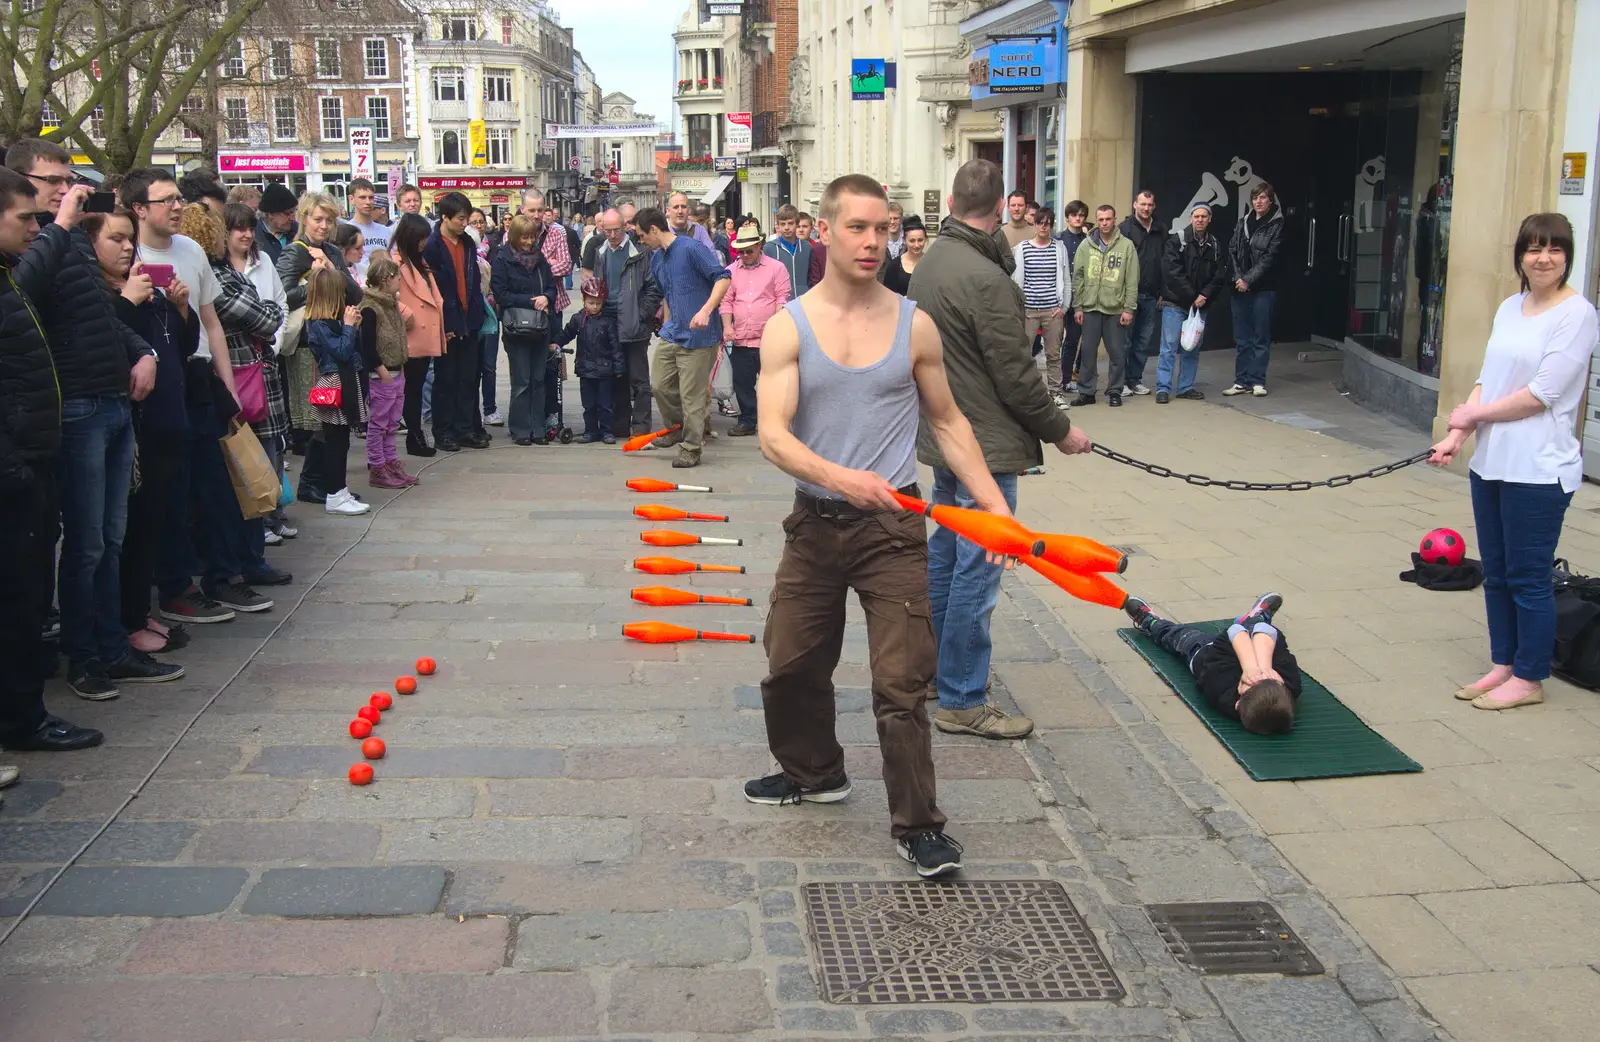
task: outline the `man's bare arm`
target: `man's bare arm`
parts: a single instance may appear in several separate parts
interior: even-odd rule
[[[922,408],[950,468],[982,508],[989,512],[1008,517],[1011,512],[984,459],[969,422],[957,405],[950,390],[943,361],[941,340],[936,326],[927,314],[919,310],[914,315],[911,338],[913,374],[917,384]]]
[[[763,455],[783,471],[807,483],[832,490],[862,509],[899,509],[888,482],[876,473],[847,468],[822,458],[796,438],[790,428],[799,404],[799,337],[792,318],[782,310],[766,323],[761,343],[761,377],[757,385],[757,408],[759,440]]]

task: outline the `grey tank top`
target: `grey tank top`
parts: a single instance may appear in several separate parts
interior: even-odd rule
[[[797,409],[791,425],[792,433],[818,456],[845,467],[877,473],[897,489],[916,481],[915,449],[919,414],[919,397],[913,374],[910,340],[915,301],[903,298],[892,344],[885,357],[870,365],[858,368],[844,367],[825,355],[801,305],[800,297],[785,305],[799,334],[799,392]],[[830,490],[797,480],[798,489],[817,498],[841,498]]]

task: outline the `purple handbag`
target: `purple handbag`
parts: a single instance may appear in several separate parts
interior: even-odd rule
[[[235,396],[240,409],[239,418],[246,423],[254,424],[265,420],[268,415],[264,371],[264,362],[258,360],[243,366],[234,366]]]

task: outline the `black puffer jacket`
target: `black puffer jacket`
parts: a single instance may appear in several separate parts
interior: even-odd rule
[[[53,361],[41,324],[33,308],[12,277],[10,258],[0,258],[4,278],[0,278],[0,344],[6,345],[0,353],[0,490],[11,490],[30,483],[34,463],[54,457],[60,442],[60,398]]]
[[[1139,296],[1157,296],[1161,293],[1163,272],[1162,261],[1167,245],[1168,233],[1160,223],[1153,220],[1148,232],[1135,216],[1130,214],[1119,226],[1120,233],[1131,242],[1138,257],[1140,274],[1138,292]]]
[[[62,398],[127,396],[131,364],[146,356],[155,357],[152,347],[117,317],[112,297],[99,267],[92,240],[81,227],[67,231],[54,223],[45,226],[12,271],[17,285],[35,305],[56,366],[57,380]]]
[[[1202,241],[1197,238],[1191,226],[1169,237],[1163,258],[1163,280],[1161,298],[1163,304],[1187,311],[1201,295],[1206,298],[1205,311],[1220,297],[1226,285],[1227,269],[1218,237],[1211,233]]]
[[[1235,225],[1229,244],[1229,257],[1232,279],[1245,281],[1251,292],[1262,292],[1276,289],[1278,280],[1277,266],[1282,240],[1284,221],[1281,208],[1274,204],[1265,218],[1259,218],[1251,211]]]

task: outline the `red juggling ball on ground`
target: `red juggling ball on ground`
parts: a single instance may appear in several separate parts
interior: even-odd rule
[[[360,786],[369,784],[374,779],[374,771],[372,766],[368,763],[363,762],[354,764],[350,767],[348,775],[350,784]]]
[[[387,692],[379,691],[372,694],[370,698],[369,704],[380,711],[385,711],[391,708],[393,704],[393,698]]]
[[[386,752],[385,744],[382,739],[375,737],[370,737],[363,742],[361,748],[363,756],[370,760],[382,759]]]
[[[437,662],[431,657],[424,657],[417,659],[415,668],[417,673],[425,676],[435,674],[437,667]]]
[[[357,711],[357,716],[371,725],[377,725],[381,719],[381,711],[369,704],[361,707]]]
[[[366,719],[358,717],[350,722],[349,731],[352,737],[358,739],[363,739],[368,737],[372,731],[372,723]]]
[[[403,695],[410,695],[415,693],[417,689],[417,683],[414,677],[407,676],[396,678],[395,685],[396,693]]]

